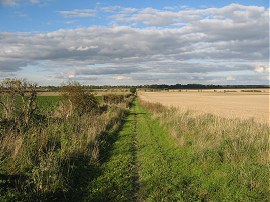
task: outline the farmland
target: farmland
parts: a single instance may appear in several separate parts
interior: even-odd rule
[[[189,110],[199,113],[208,113],[227,118],[253,119],[259,123],[269,123],[269,119],[270,115],[269,106],[270,103],[269,98],[269,89],[260,90],[260,92],[252,92],[252,89],[246,90],[227,89],[225,90],[206,90],[202,91],[194,90],[187,90],[189,91],[182,90],[181,92],[177,91],[165,92],[139,92],[141,99],[146,101],[160,103],[166,106],[171,106],[176,107],[184,111]]]
[[[236,104],[232,110],[248,114],[244,109],[262,110],[262,115],[266,107],[264,98],[268,96],[268,92],[200,92],[196,91],[172,92],[147,92],[139,91],[137,98],[125,92],[103,94],[99,96],[93,97],[81,90],[80,86],[75,83],[76,91],[73,91],[74,86],[68,86],[72,91],[69,95],[49,94],[37,97],[37,103],[39,110],[28,125],[18,124],[21,120],[1,118],[0,179],[0,191],[1,201],[267,201],[269,197],[269,127],[263,119],[258,121],[256,116],[251,120],[254,114],[247,118],[217,113],[213,109],[223,107],[223,112],[228,111],[228,107]],[[96,100],[90,111],[86,111],[89,103],[81,102],[84,98]],[[72,114],[68,114],[70,107],[67,98],[74,102]],[[66,97],[73,93],[81,99]],[[195,106],[208,108],[197,112]],[[179,106],[180,102],[182,108],[169,106]],[[19,111],[21,104],[17,102]]]
[[[138,137],[141,137],[141,154],[140,156],[143,170],[141,175],[146,177],[145,182],[152,193],[146,197],[154,201],[161,198],[166,201],[267,201],[269,196],[268,182],[269,178],[268,156],[269,148],[269,127],[265,124],[259,124],[249,120],[230,119],[222,118],[212,115],[207,114],[195,115],[191,112],[178,110],[174,108],[167,108],[162,105],[149,103],[141,101],[139,109],[148,111],[148,115],[138,115],[142,117],[140,124],[141,128]],[[167,183],[166,190],[162,185]],[[147,184],[150,180],[155,180],[154,182]],[[142,126],[148,122],[148,126]]]
[[[183,1],[119,1],[81,0],[75,1],[53,0],[0,0],[0,187],[0,202],[270,202],[270,59],[269,1],[235,0],[221,1],[197,0]]]

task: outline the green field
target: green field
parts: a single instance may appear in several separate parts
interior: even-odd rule
[[[41,112],[48,112],[54,109],[55,109],[60,100],[61,102],[62,98],[61,96],[37,96],[37,103],[38,107]],[[103,102],[103,97],[101,96],[95,96],[98,102],[101,103]],[[18,104],[19,103],[21,102],[21,101],[19,97],[17,99]],[[1,111],[1,106],[0,109]]]
[[[54,109],[59,101],[61,100],[61,96],[38,96],[37,99],[37,104],[40,110],[43,111],[49,111]]]

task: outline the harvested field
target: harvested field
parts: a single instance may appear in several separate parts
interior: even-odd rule
[[[138,92],[141,99],[146,101],[160,103],[167,106],[171,106],[178,107],[183,110],[190,110],[195,111],[201,113],[208,113],[217,115],[222,117],[229,118],[252,119],[259,123],[265,123],[269,124],[269,118],[270,114],[269,107],[269,89],[265,89],[264,91],[260,92],[242,92],[238,88],[237,92],[226,92],[218,91],[214,92],[214,90],[210,91],[204,91],[200,92],[196,91],[187,91],[183,90],[180,92]]]
[[[46,91],[44,92],[38,92],[38,96],[59,96],[62,94],[59,92]]]

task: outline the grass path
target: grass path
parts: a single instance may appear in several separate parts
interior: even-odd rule
[[[185,199],[192,200],[197,200],[198,198],[194,192],[190,191],[194,188],[192,184],[192,177],[187,174],[183,173],[183,170],[187,170],[184,163],[186,151],[180,150],[175,141],[171,137],[160,125],[158,120],[153,120],[150,115],[141,106],[137,104],[136,109],[138,116],[138,127],[137,129],[139,150],[138,155],[138,160],[140,163],[140,179],[142,188],[141,197],[146,201],[181,201]]]
[[[100,168],[101,172],[100,175],[89,184],[88,192],[87,196],[84,201],[136,201],[138,196],[137,197],[138,187],[139,181],[138,170],[136,163],[137,159],[137,150],[135,137],[136,135],[136,126],[137,126],[135,118],[137,113],[134,113],[134,107],[132,107],[131,111],[127,117],[123,121],[123,123],[120,129],[116,134],[112,134],[108,141],[112,146],[109,151],[105,151],[104,158],[100,160],[104,161]]]
[[[157,120],[152,120],[149,113],[143,110],[136,101],[129,114],[124,121],[121,130],[116,134],[111,150],[107,152],[107,160],[101,165],[101,174],[89,184],[88,194],[84,201],[179,201],[186,197],[191,199],[197,196],[191,192],[186,192],[191,195],[185,195],[184,189],[190,188],[190,176],[180,174],[183,167],[179,162],[183,162],[184,158],[184,153],[179,151],[175,142],[162,128]]]

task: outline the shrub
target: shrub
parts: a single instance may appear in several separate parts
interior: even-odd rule
[[[136,92],[136,88],[135,87],[131,87],[130,89],[130,93],[135,94]]]
[[[73,111],[80,115],[93,111],[98,108],[98,104],[96,99],[95,98],[92,94],[88,94],[84,91],[82,85],[81,87],[80,83],[74,81],[70,81],[62,86],[62,93],[67,112],[67,117],[71,115],[72,115]]]
[[[29,82],[25,80],[15,79],[5,79],[0,85],[0,91],[1,95],[0,100],[0,105],[2,106],[2,110],[0,110],[2,118],[10,120],[13,120],[18,124],[28,125],[30,120],[33,118],[37,110],[36,97],[37,97],[36,84],[34,83]]]
[[[103,97],[104,103],[109,104],[118,104],[122,102],[124,102],[125,98],[125,96],[123,95],[107,94],[109,95],[104,95]]]

